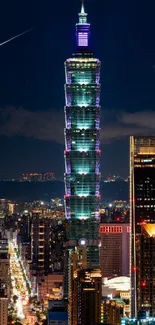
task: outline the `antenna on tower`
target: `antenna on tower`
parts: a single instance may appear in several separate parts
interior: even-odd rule
[[[84,0],[82,0],[81,10],[81,14],[85,14],[84,4]]]

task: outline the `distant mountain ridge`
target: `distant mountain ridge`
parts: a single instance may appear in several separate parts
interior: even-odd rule
[[[6,182],[0,181],[0,199],[5,198],[5,199],[14,200],[18,202],[30,202],[36,200],[40,200],[49,201],[54,198],[58,197],[62,199],[64,196],[65,191],[64,186],[64,181],[40,182]],[[102,201],[124,200],[128,200],[128,183],[120,181],[121,182],[115,182],[107,183],[101,182],[100,193],[101,191],[101,197]]]

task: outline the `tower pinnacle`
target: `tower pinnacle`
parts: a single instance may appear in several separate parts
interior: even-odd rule
[[[84,4],[84,0],[82,0],[81,8],[81,12],[79,14],[79,24],[87,24],[87,13],[85,11]]]
[[[90,25],[87,21],[87,13],[85,11],[84,4],[84,0],[80,0],[82,1],[81,6],[81,12],[77,15],[79,15],[79,21],[76,25],[76,33],[77,47],[85,48],[87,47],[88,49],[89,43],[90,29]]]
[[[85,0],[82,0],[81,10],[81,14],[85,14],[84,1]]]

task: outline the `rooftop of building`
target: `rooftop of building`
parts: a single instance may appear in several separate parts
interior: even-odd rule
[[[103,280],[102,285],[111,289],[114,289],[118,291],[124,291],[126,292],[130,290],[130,277],[122,276],[118,277],[110,278],[109,279],[107,278],[103,278]]]
[[[121,325],[127,325],[132,324],[137,325],[135,324],[141,325],[145,325],[143,324],[148,325],[148,324],[151,325],[151,324],[154,325],[155,323],[155,317],[147,317],[143,318],[122,318],[121,321]]]

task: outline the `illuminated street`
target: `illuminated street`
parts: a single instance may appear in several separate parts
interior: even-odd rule
[[[14,308],[16,312],[17,317],[21,320],[23,320],[26,318],[27,310],[26,306],[29,305],[29,292],[26,283],[25,279],[26,277],[23,270],[22,271],[22,266],[21,262],[20,257],[17,256],[17,251],[15,245],[10,240],[9,244],[10,262],[11,279],[12,287],[11,299],[13,304],[14,304]],[[21,321],[24,323],[26,322]]]

